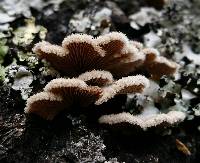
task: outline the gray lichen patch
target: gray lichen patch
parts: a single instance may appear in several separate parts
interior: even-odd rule
[[[1,1],[0,4],[1,8],[0,9],[0,18],[1,16],[0,25],[0,31],[6,31],[9,29],[10,25],[9,23],[22,16],[22,15],[26,18],[31,18],[32,15],[31,8],[33,8],[38,11],[44,11],[42,10],[46,7],[50,7],[48,8],[52,9],[48,11],[47,9],[46,14],[53,12],[51,11],[52,10],[54,11],[58,10],[60,5],[63,1],[64,0],[58,0],[56,1],[52,0],[48,1],[42,0],[33,0],[29,2],[25,0],[13,0],[11,1]]]
[[[136,29],[140,29],[140,27],[146,25],[148,23],[153,23],[156,19],[157,18],[161,16],[161,12],[158,11],[153,8],[146,7],[142,7],[139,12],[133,14],[129,16],[129,18],[131,22],[131,26]]]
[[[100,34],[98,33],[104,34],[109,32],[110,31],[111,19],[112,10],[106,7],[103,7],[95,10],[95,12],[93,11],[92,10],[94,10],[91,6],[89,9],[88,7],[88,11],[87,10],[83,10],[78,12],[79,13],[75,13],[69,22],[69,31],[70,33],[74,32],[89,33],[95,35]],[[92,12],[92,13],[89,12],[91,9]]]
[[[33,76],[31,72],[27,70],[27,68],[23,66],[14,65],[10,65],[10,66],[6,68],[6,78],[5,82],[10,85],[15,90],[19,90],[21,92],[22,98],[22,99],[26,100],[29,96],[32,90],[32,86],[30,86],[33,81]]]

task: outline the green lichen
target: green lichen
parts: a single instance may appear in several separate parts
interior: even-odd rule
[[[4,67],[0,65],[0,82],[3,82],[5,79],[6,74],[5,73],[5,68]]]
[[[0,64],[2,64],[4,60],[4,56],[5,57],[7,53],[9,48],[6,44],[7,43],[7,39],[5,38],[6,36],[2,33],[0,33]]]
[[[35,25],[35,18],[30,18],[32,19],[26,19],[25,21],[26,25],[18,28],[13,32],[14,36],[13,39],[13,43],[16,45],[23,46],[21,47],[26,47],[26,46],[31,44],[36,35],[38,34],[39,38],[43,40],[43,38],[44,40],[47,32],[46,28],[43,28],[45,27],[39,25]]]
[[[12,41],[18,48],[17,57],[19,61],[19,63],[23,65],[24,63],[30,69],[34,69],[39,63],[38,58],[34,53],[33,54],[29,48],[28,49],[30,50],[27,50],[27,47],[32,47],[33,43],[34,43],[33,40],[35,39],[44,40],[46,36],[47,31],[44,27],[39,25],[35,25],[35,18],[32,17],[31,19],[25,19],[25,21],[26,25],[18,28],[14,31],[12,32],[14,36],[13,35]],[[22,50],[19,50],[20,49],[22,49],[18,46],[23,47]]]
[[[30,69],[32,69],[36,67],[39,63],[38,58],[35,54],[31,52],[26,52],[28,53],[21,51],[20,51],[16,54],[18,54],[18,57],[20,62],[24,62],[25,61]]]

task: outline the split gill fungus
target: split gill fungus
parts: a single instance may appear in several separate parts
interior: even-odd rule
[[[50,65],[63,75],[63,78],[54,79],[46,85],[43,91],[32,96],[27,101],[25,112],[28,114],[33,113],[38,115],[47,120],[51,120],[63,110],[68,110],[73,109],[73,104],[75,103],[82,107],[87,107],[90,105],[100,105],[120,94],[138,93],[142,93],[146,88],[150,87],[149,79],[157,81],[164,75],[173,75],[177,70],[180,65],[161,56],[157,50],[152,48],[144,48],[142,43],[130,40],[122,33],[118,32],[112,32],[96,38],[86,34],[73,34],[66,37],[63,41],[61,46],[50,44],[49,42],[43,41],[36,44],[33,49],[33,52],[37,54],[40,59],[44,59],[50,63]],[[166,123],[172,125],[184,120],[185,116],[182,112],[172,111],[166,114],[164,113],[155,115],[147,119],[138,117],[122,111],[121,113],[117,114],[104,115],[100,117],[99,122],[111,125],[118,123],[128,123],[134,125],[138,125],[143,129],[163,123]],[[128,76],[128,75],[141,71],[141,75]],[[142,72],[148,73],[149,80],[142,73]]]

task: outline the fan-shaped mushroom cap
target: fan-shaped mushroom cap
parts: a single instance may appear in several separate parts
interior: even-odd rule
[[[54,67],[58,70],[62,72],[64,68],[65,71],[65,66],[64,64],[66,59],[66,55],[68,52],[68,50],[61,47],[62,46],[53,45],[45,41],[43,41],[38,43],[34,46],[33,51],[41,58],[45,58],[47,61],[51,63],[53,67]]]
[[[122,33],[116,32],[112,32],[103,36],[99,36],[96,40],[106,53],[105,57],[102,58],[100,62],[100,65],[101,69],[106,70],[110,72],[116,77],[120,77],[126,75],[135,70],[135,69],[138,65],[140,59],[138,56],[142,57],[142,56],[137,54],[138,52],[137,48],[133,47],[135,46],[130,46],[130,44],[128,38]]]
[[[45,119],[50,120],[52,120],[60,111],[64,110],[66,106],[65,105],[61,96],[53,94],[54,93],[46,92],[42,92],[34,95],[29,98],[28,99],[26,104],[25,113],[29,114],[32,113],[36,114],[40,116]]]
[[[72,34],[64,39],[62,43],[62,47],[69,50],[72,54],[68,54],[73,56],[70,57],[77,55],[79,57],[81,57],[81,55],[91,55],[87,57],[91,57],[92,55],[101,56],[103,57],[105,55],[105,51],[102,50],[92,36],[85,34]]]
[[[67,56],[68,56],[68,60],[69,60],[67,64],[73,64],[74,68],[83,68],[85,69],[80,71],[84,71],[84,72],[91,68],[93,69],[95,68],[94,66],[97,59],[105,56],[105,51],[93,40],[95,40],[92,36],[84,34],[72,34],[64,39],[62,43],[62,47],[68,50],[69,52]]]
[[[101,48],[101,47],[96,44],[93,37],[85,34],[72,34],[63,40],[62,47],[45,42],[41,42],[35,45],[34,49],[32,50],[42,58],[44,58],[52,64],[55,68],[61,72],[65,73],[66,75],[73,76],[79,75],[82,72],[95,69],[96,65],[98,64],[98,60],[104,56],[105,52]]]
[[[103,88],[102,97],[101,97],[97,100],[95,104],[98,105],[102,104],[102,103],[106,102],[110,99],[114,97],[115,95],[120,94],[134,93],[138,92],[138,93],[143,91],[145,89],[143,88],[149,87],[149,80],[143,76],[141,75],[137,75],[135,76],[131,76],[122,78],[115,82],[111,85],[107,87]]]
[[[143,66],[147,72],[148,71],[151,74],[153,79],[158,80],[164,75],[171,75],[175,73],[178,68],[179,67],[177,63],[170,61],[164,57],[160,56],[159,57],[159,53],[156,49],[152,49],[148,48],[150,49],[144,49],[143,51],[145,55],[146,53],[146,58],[144,62]]]
[[[77,79],[70,79],[58,78],[60,79],[55,79],[48,83],[44,89],[45,91],[50,92],[54,94],[59,95],[63,97],[66,104],[67,103],[68,105],[77,104],[78,104],[85,107],[95,102],[101,96],[101,92],[102,92],[101,88],[94,86],[88,86],[84,81]]]
[[[91,71],[89,71],[82,74],[78,77],[78,79],[82,80],[88,84],[88,85],[99,86],[104,86],[112,83],[113,81],[113,77],[111,73],[107,71],[93,70]]]
[[[147,130],[145,129],[149,128],[163,125],[166,126],[171,126],[177,123],[181,122],[185,119],[185,115],[183,112],[177,111],[170,111],[169,113],[165,114],[157,114],[147,117],[143,117],[124,112],[122,113],[117,114],[105,115],[99,118],[99,123],[104,124],[112,125],[121,124],[121,123],[131,125],[142,128],[143,130]]]
[[[102,36],[97,37],[95,41],[106,53],[106,57],[112,57],[112,55],[121,53],[122,52],[125,50],[126,50],[126,46],[129,42],[129,41],[125,34],[124,34],[120,32],[112,32],[107,34],[106,34]]]
[[[136,70],[143,64],[144,60],[145,57],[144,57],[143,53],[142,53],[135,47],[130,44],[129,43],[124,51],[124,52],[117,55],[113,58],[111,59],[113,60],[109,62],[113,63],[109,65],[109,64],[107,65],[106,70],[111,71],[114,76],[119,77],[128,75],[130,72],[134,72]],[[107,63],[106,60],[105,63]]]
[[[33,47],[33,51],[37,53],[39,56],[44,57],[44,58],[49,56],[52,57],[58,57],[56,56],[64,57],[66,54],[67,50],[63,48],[62,47],[57,45],[53,45],[48,42],[44,41],[43,41],[41,42],[40,42],[34,45],[36,46]]]
[[[126,36],[122,33],[116,32],[111,32],[111,33],[95,38],[91,36],[84,34],[73,34],[67,37],[63,40],[62,47],[60,46],[53,45],[49,43],[45,42],[41,42],[35,45],[34,49],[32,50],[42,58],[44,58],[52,64],[55,68],[61,72],[65,73],[66,75],[73,76],[79,75],[84,72],[89,71],[96,69],[106,70],[119,77],[127,74],[134,70],[138,63],[136,59],[139,59],[137,54],[139,50],[134,46],[130,46],[130,42]]]
[[[125,76],[139,68],[140,69],[144,69],[150,73],[154,79],[159,79],[163,75],[170,75],[174,73],[177,68],[177,64],[171,61],[169,61],[165,58],[160,56],[158,51],[152,48],[144,49],[142,44],[138,42],[134,41],[130,41],[123,33],[117,32],[113,32],[94,38],[90,35],[82,34],[73,34],[65,38],[62,43],[62,46],[53,45],[47,42],[41,42],[35,45],[34,49],[32,50],[42,58],[44,58],[52,64],[54,68],[67,75],[73,77],[85,72],[90,71],[95,69],[104,70],[111,72],[113,76],[118,77]]]

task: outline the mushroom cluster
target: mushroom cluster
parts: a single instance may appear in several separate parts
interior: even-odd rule
[[[141,75],[125,77],[116,81],[113,81],[113,77],[109,72],[92,70],[94,71],[87,72],[82,74],[77,78],[61,78],[55,79],[51,81],[45,86],[44,91],[36,94],[32,96],[27,100],[27,104],[25,109],[25,113],[33,113],[37,114],[47,120],[51,120],[60,112],[65,109],[70,109],[74,104],[83,107],[87,107],[91,104],[99,105],[107,101],[115,96],[119,94],[136,93],[142,92],[146,88],[150,85],[149,84],[148,79]],[[95,84],[97,86],[91,86]]]
[[[122,33],[118,32],[111,32],[111,33],[95,38],[89,35],[83,34],[73,34],[65,38],[62,43],[62,46],[54,45],[44,41],[36,44],[33,50],[39,57],[39,58],[47,60],[51,65],[63,75],[63,78],[54,79],[46,85],[43,91],[32,96],[28,99],[26,104],[25,113],[34,113],[48,120],[52,120],[57,114],[64,110],[70,110],[74,104],[83,107],[87,107],[90,105],[96,106],[105,103],[119,94],[141,93],[150,86],[149,81],[143,74],[147,75],[152,80],[159,80],[164,75],[173,75],[176,71],[179,65],[174,62],[168,60],[160,55],[156,49],[148,48],[144,48],[142,43],[130,40]],[[117,116],[113,114],[100,117],[99,121],[100,123],[113,124],[124,122],[131,124],[136,124],[142,128],[149,126],[156,120],[156,125],[163,123],[173,124],[184,120],[183,112],[178,113],[172,112],[165,114],[158,114],[150,118],[152,120],[140,119],[128,113],[120,113]],[[139,72],[143,75],[135,75]]]

